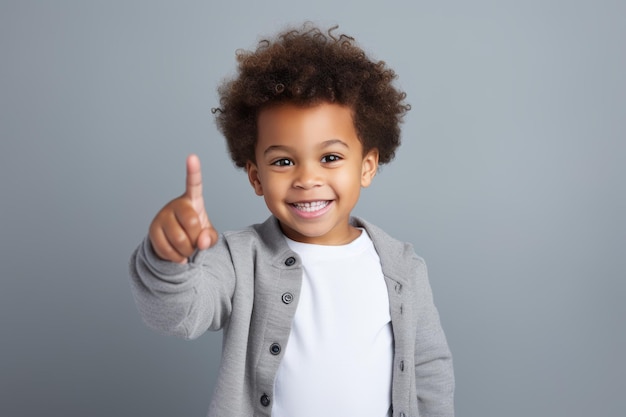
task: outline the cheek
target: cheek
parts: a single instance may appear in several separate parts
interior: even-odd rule
[[[265,172],[262,178],[262,183],[264,191],[266,196],[275,198],[283,194],[288,186],[288,181],[280,175],[274,175],[270,172]]]
[[[344,170],[340,173],[335,176],[335,184],[339,187],[343,188],[346,192],[359,190],[361,186],[361,171],[360,167],[352,167],[348,170]]]

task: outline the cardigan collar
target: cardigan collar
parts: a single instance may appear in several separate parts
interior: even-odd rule
[[[398,241],[390,236],[380,228],[358,217],[351,217],[350,222],[354,227],[361,227],[365,229],[370,237],[379,256],[383,273],[386,277],[404,284],[408,282],[407,278],[410,272],[406,262],[407,256],[416,257],[412,249],[411,245]],[[295,255],[288,245],[285,237],[279,225],[278,219],[272,215],[265,222],[253,226],[257,231],[264,246],[268,249],[270,253],[275,254],[275,262],[281,262],[286,257]]]

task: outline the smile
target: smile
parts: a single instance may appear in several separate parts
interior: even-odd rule
[[[331,202],[326,200],[324,201],[317,201],[301,203],[292,203],[292,206],[296,208],[297,210],[310,213],[318,211],[326,207]]]

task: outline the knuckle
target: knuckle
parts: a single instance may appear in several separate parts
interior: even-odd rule
[[[166,259],[167,259],[173,262],[179,262],[185,259],[184,257],[171,247],[167,247],[167,255]]]
[[[193,215],[183,216],[182,221],[187,228],[193,228],[197,227],[200,223],[199,219],[195,213]]]
[[[155,251],[158,256],[162,259],[170,261],[178,261],[177,257],[179,256],[179,255],[175,253],[171,247],[167,246],[168,247],[155,247]]]
[[[185,233],[181,231],[176,231],[178,232],[173,233],[171,237],[170,238],[171,242],[174,243],[177,248],[186,246],[187,242],[188,244],[188,239]]]

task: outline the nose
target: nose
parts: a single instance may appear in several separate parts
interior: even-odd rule
[[[322,168],[318,166],[314,166],[313,164],[300,164],[296,170],[293,183],[294,188],[309,189],[320,186],[323,184]]]

